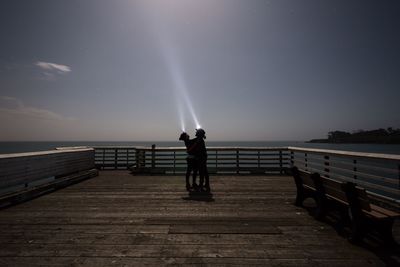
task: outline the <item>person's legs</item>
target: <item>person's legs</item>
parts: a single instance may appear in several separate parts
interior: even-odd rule
[[[210,191],[209,175],[208,172],[207,165],[205,162],[204,169],[205,185],[206,190],[209,191]]]
[[[204,176],[205,172],[204,174],[203,162],[202,160],[198,160],[198,165],[197,163],[199,174],[199,178],[200,176],[199,181],[200,179],[199,183],[199,187],[202,188],[204,184]]]
[[[189,181],[190,175],[192,171],[193,167],[190,159],[187,159],[187,164],[186,179],[186,188],[188,192],[190,189],[190,183]]]
[[[192,183],[193,189],[197,190],[198,186],[196,183],[196,180],[198,172],[198,165],[196,161],[194,159],[193,166],[193,170]]]
[[[207,166],[207,160],[205,159],[203,159],[199,161],[200,182],[200,188],[204,191],[210,191],[209,180],[209,178]]]

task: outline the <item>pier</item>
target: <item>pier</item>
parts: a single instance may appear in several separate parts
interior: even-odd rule
[[[0,156],[2,201],[4,205],[0,212],[0,266],[39,266],[70,265],[102,266],[167,265],[192,265],[207,264],[244,266],[252,264],[280,266],[383,266],[400,264],[398,246],[386,247],[379,239],[367,238],[360,244],[351,244],[346,237],[346,230],[339,230],[334,214],[320,221],[313,218],[315,204],[311,199],[306,201],[303,208],[295,206],[296,185],[289,171],[292,166],[343,181],[355,181],[366,189],[373,202],[394,209],[398,208],[400,182],[400,156],[295,148],[209,148],[209,165],[211,176],[212,195],[189,195],[185,190],[182,172],[185,165],[184,148],[100,147],[96,148],[61,148],[56,151],[7,155]],[[397,221],[393,228],[396,235],[399,231]]]

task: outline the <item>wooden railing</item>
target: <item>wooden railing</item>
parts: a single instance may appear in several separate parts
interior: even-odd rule
[[[125,169],[129,168],[142,173],[169,173],[173,174],[186,172],[186,148],[180,147],[95,147],[95,154],[96,166],[101,169]],[[207,147],[208,157],[208,168],[210,173],[235,173],[239,174],[254,173],[264,173],[269,172],[278,173],[282,173],[290,167],[289,151],[285,148],[279,147],[260,148],[250,147]]]
[[[342,181],[351,181],[368,190],[371,195],[385,196],[388,200],[400,203],[400,155],[396,155],[372,153],[363,153],[343,151],[319,149],[313,149],[293,147],[287,147],[290,152],[291,165],[310,172],[315,172],[327,177]]]
[[[47,183],[51,180],[53,181],[56,179],[69,175],[92,169],[94,169],[94,148],[81,148],[79,149],[67,149],[48,151],[27,153],[7,154],[0,155],[0,196],[1,196],[27,189],[31,187],[36,187],[41,184]]]
[[[209,173],[232,173],[236,174],[263,173],[285,173],[292,165],[307,171],[317,172],[325,176],[344,181],[352,181],[366,188],[371,194],[382,195],[393,201],[400,202],[400,155],[365,153],[331,150],[315,149],[292,147],[207,147]],[[183,173],[186,169],[186,152],[185,147],[95,147],[95,161],[98,169],[131,169],[139,173],[149,173],[170,174]]]

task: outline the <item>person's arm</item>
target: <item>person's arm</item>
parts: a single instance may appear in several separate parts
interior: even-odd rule
[[[195,151],[198,145],[198,141],[196,140],[187,148],[187,152],[189,153]]]
[[[190,144],[189,140],[184,140],[185,147],[188,149],[190,145]]]

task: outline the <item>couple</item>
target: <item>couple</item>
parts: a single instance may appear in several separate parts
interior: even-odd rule
[[[187,151],[188,156],[187,157],[186,185],[187,192],[193,190],[198,192],[201,191],[210,192],[209,177],[207,167],[207,153],[205,144],[204,139],[206,139],[205,132],[203,129],[196,129],[196,138],[190,140],[190,136],[185,132],[180,135],[179,140],[184,141]],[[193,170],[193,183],[190,187],[189,179],[190,175]],[[196,184],[197,171],[200,177],[199,185]]]

